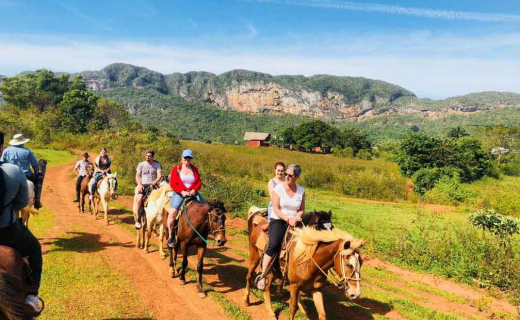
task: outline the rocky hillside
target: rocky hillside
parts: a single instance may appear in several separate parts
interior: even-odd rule
[[[256,114],[263,113],[278,113],[332,119],[342,119],[358,117],[371,110],[376,110],[389,105],[403,97],[416,98],[413,93],[401,87],[386,82],[361,78],[316,75],[311,77],[297,76],[273,76],[268,74],[242,70],[235,70],[218,75],[207,72],[176,73],[165,75],[140,67],[124,64],[112,64],[99,71],[90,71],[81,73],[91,91],[100,91],[122,87],[143,88],[152,88],[163,94],[179,96],[190,102],[207,102],[226,110],[233,110]]]

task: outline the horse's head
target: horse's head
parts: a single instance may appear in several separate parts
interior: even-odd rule
[[[347,241],[338,249],[334,259],[334,270],[339,275],[341,287],[345,289],[346,297],[352,300],[358,298],[361,294],[361,273],[362,259],[359,250],[366,242],[365,240],[357,240]]]
[[[94,169],[93,165],[90,164],[86,166],[86,172],[89,177],[92,177],[94,173]]]
[[[331,219],[332,213],[331,211],[325,212],[327,211],[318,211],[314,210],[312,213],[306,214],[302,217],[302,221],[304,225],[315,228],[319,230],[332,230],[333,228]]]
[[[109,192],[112,198],[116,199],[117,197],[117,195],[115,193],[117,189],[117,173],[112,174],[108,173],[106,177],[107,177],[107,180]]]
[[[210,231],[214,238],[218,246],[223,246],[227,241],[225,233],[225,227],[226,215],[225,217],[226,210],[223,202],[217,200],[209,202],[210,210],[208,216],[210,228]]]

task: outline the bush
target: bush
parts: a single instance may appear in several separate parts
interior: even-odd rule
[[[474,195],[473,193],[462,186],[459,180],[455,177],[451,177],[443,176],[437,183],[435,187],[424,194],[424,200],[431,203],[435,203],[449,205],[457,205],[464,202]]]
[[[320,169],[314,170],[309,170],[309,172],[303,175],[302,185],[309,188],[315,188],[320,189],[326,186],[334,183],[335,179],[334,174],[328,170]]]
[[[371,150],[363,149],[361,149],[356,155],[357,158],[364,160],[371,160],[373,156]]]
[[[439,180],[443,177],[454,178],[460,182],[460,170],[456,168],[450,167],[442,167],[440,168],[423,168],[418,171],[414,174],[412,178],[414,183],[414,191],[423,195],[429,190],[433,189]]]

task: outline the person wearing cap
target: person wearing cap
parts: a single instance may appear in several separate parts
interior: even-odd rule
[[[76,183],[76,199],[72,202],[79,202],[80,200],[80,194],[81,184],[87,173],[86,169],[88,165],[94,165],[87,159],[90,157],[88,153],[86,151],[83,155],[83,160],[81,160],[77,161],[74,167],[74,171],[78,177]]]
[[[10,142],[9,141],[10,146],[4,150],[2,154],[1,161],[18,165],[21,168],[28,180],[35,182],[35,174],[39,172],[39,164],[35,156],[32,151],[23,145],[31,140],[24,138],[22,134],[16,134]],[[31,166],[33,167],[34,173],[31,170]]]
[[[205,202],[205,199],[200,195],[199,191],[202,185],[198,169],[190,163],[193,157],[193,150],[187,149],[182,152],[182,162],[177,166],[173,166],[170,177],[170,185],[174,192],[171,199],[170,208],[168,216],[168,225],[169,233],[168,246],[173,248],[175,245],[175,238],[174,231],[177,214],[185,198],[192,197],[199,202]]]
[[[28,258],[32,282],[28,288],[25,302],[27,306],[31,308],[33,312],[40,312],[38,293],[41,281],[43,263],[41,246],[38,240],[17,216],[16,212],[27,206],[29,201],[29,196],[26,177],[20,166],[2,162],[0,165],[0,174],[3,174],[5,188],[4,203],[4,207],[0,212],[0,245],[11,247],[23,256]],[[0,152],[3,152],[4,134],[0,131]]]

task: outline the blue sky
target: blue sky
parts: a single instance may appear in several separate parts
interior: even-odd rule
[[[505,0],[499,1],[440,1],[383,0],[371,2],[328,0],[284,0],[146,1],[142,0],[110,1],[40,1],[0,0],[0,74],[13,75],[22,71],[41,68],[71,72],[100,69],[113,62],[131,63],[164,73],[201,70],[219,73],[240,68],[276,74],[327,74],[373,78],[395,83],[413,91],[421,97],[440,98],[488,90],[520,92],[520,1]]]

